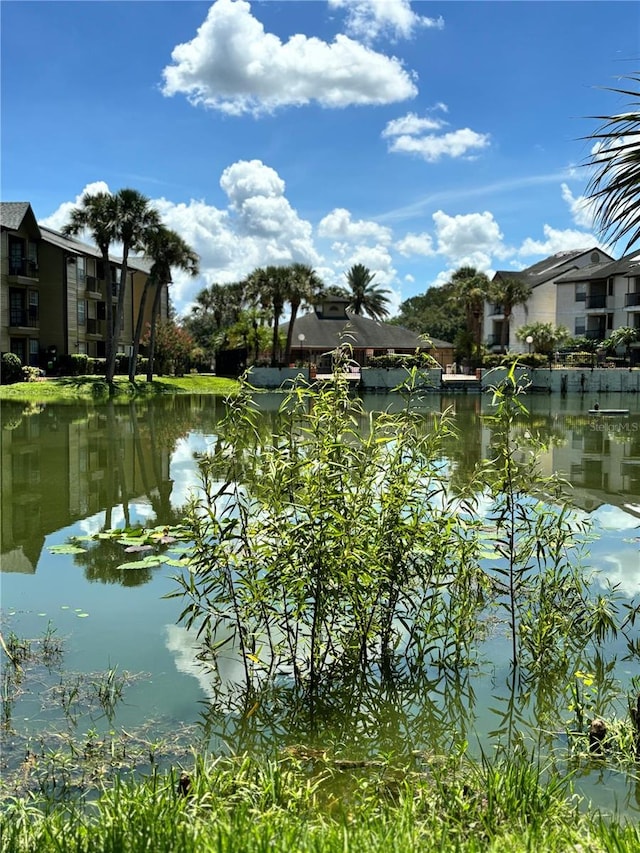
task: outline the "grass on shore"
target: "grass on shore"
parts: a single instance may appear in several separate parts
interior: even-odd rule
[[[621,853],[640,850],[640,830],[635,822],[610,819],[582,809],[571,791],[571,778],[538,767],[525,756],[475,764],[455,757],[419,770],[401,770],[384,761],[346,770],[325,757],[303,758],[288,753],[277,760],[258,760],[243,756],[221,759],[207,765],[199,758],[190,774],[157,773],[141,781],[121,780],[90,802],[61,796],[61,791],[5,802],[0,815],[1,853],[66,853],[108,853],[143,853],[230,853],[234,851],[296,851],[300,853],[410,853],[414,851],[459,851],[463,853],[524,853],[529,850],[556,853]]]
[[[0,401],[49,402],[71,402],[75,400],[92,400],[98,402],[110,399],[108,383],[103,378],[96,376],[78,376],[74,377],[59,377],[41,380],[36,382],[23,382],[0,386]],[[198,394],[227,395],[236,391],[239,386],[238,381],[209,375],[191,374],[181,377],[157,377],[149,384],[143,376],[138,376],[135,383],[130,383],[127,377],[117,376],[114,380],[114,388],[111,399],[122,399],[145,398],[161,395],[174,394]]]

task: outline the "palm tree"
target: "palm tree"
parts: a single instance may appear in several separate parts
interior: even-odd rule
[[[323,288],[323,282],[314,270],[309,266],[299,263],[294,263],[289,268],[289,275],[287,291],[287,298],[291,308],[291,313],[288,327],[285,351],[285,363],[289,363],[291,356],[292,336],[297,313],[301,305],[310,303],[319,296]]]
[[[389,289],[384,289],[372,284],[375,274],[362,264],[355,264],[345,273],[350,291],[351,302],[348,309],[357,315],[365,314],[380,321],[389,315],[389,300],[386,294],[390,293]]]
[[[122,323],[128,273],[127,264],[130,251],[142,249],[146,238],[150,232],[159,228],[161,224],[159,214],[151,208],[149,199],[134,189],[123,188],[115,196],[117,219],[117,238],[122,242],[122,263],[112,338],[107,362],[106,373],[107,381],[112,382],[115,371],[116,351]],[[132,373],[130,364],[129,376]]]
[[[599,116],[593,117],[604,122],[586,139],[596,143],[586,164],[594,170],[587,187],[587,195],[595,204],[595,220],[602,233],[607,235],[611,244],[626,237],[627,241],[624,253],[628,252],[631,246],[640,239],[640,93],[640,72],[622,79],[629,80],[629,88],[609,88],[616,94],[631,98],[629,110],[610,116]]]
[[[520,279],[512,277],[504,279],[496,278],[490,283],[489,290],[490,299],[502,306],[503,321],[501,327],[500,344],[501,348],[504,352],[507,347],[510,322],[514,307],[526,304],[531,294],[530,288]]]
[[[161,225],[145,235],[144,252],[152,261],[150,274],[145,285],[145,292],[153,286],[155,290],[150,323],[148,363],[146,380],[152,382],[157,317],[158,317],[163,289],[171,282],[171,269],[176,268],[194,277],[199,274],[199,257],[178,233]],[[134,337],[134,347],[130,369],[134,376],[143,322],[143,312],[146,296],[144,290]]]
[[[624,347],[625,351],[625,358],[630,367],[631,345],[640,339],[640,329],[632,327],[617,327],[603,343],[603,347],[607,350],[614,350],[620,347]]]
[[[473,342],[475,342],[476,358],[479,362],[481,355],[484,304],[489,295],[490,282],[486,274],[477,270],[473,267],[461,267],[452,274],[450,282],[454,289],[450,298],[453,304],[462,308],[465,316],[466,329],[468,342],[466,349],[467,358],[471,359]]]
[[[275,367],[278,363],[279,336],[279,324],[284,308],[288,286],[288,267],[268,266],[264,268],[256,268],[248,277],[246,281],[248,299],[255,304],[259,304],[263,309],[270,308],[272,312],[273,329],[272,340],[271,367]]]
[[[81,198],[79,207],[73,208],[70,214],[70,221],[62,229],[62,233],[67,236],[76,236],[86,230],[90,233],[91,238],[101,253],[105,285],[105,320],[106,324],[105,345],[105,352],[107,368],[105,374],[107,381],[112,382],[113,373],[109,379],[108,365],[111,359],[114,332],[111,271],[109,253],[110,246],[118,237],[118,215],[116,199],[110,192],[99,192],[94,194],[85,193]]]

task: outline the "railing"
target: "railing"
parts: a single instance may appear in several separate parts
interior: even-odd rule
[[[38,315],[26,310],[14,309],[10,309],[10,320],[9,324],[11,327],[36,328],[39,326],[39,320]]]
[[[636,306],[640,306],[640,292],[633,292],[625,294],[625,307]]]
[[[20,276],[32,278],[38,278],[38,263],[32,260],[24,259],[18,263],[14,260],[10,260],[9,267],[9,276]]]
[[[501,335],[498,334],[494,335],[488,335],[486,341],[486,345],[490,347],[495,346],[502,346]],[[505,346],[508,346],[509,343],[508,336],[505,342]]]
[[[583,333],[586,338],[590,340],[603,340],[606,336],[606,330],[598,328],[599,329],[588,329]]]
[[[589,296],[586,301],[586,309],[604,309],[606,306],[606,300],[607,298],[605,294]]]

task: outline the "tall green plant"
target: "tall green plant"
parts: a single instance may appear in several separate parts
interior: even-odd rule
[[[453,522],[455,510],[446,492],[447,473],[441,463],[441,440],[448,430],[447,418],[435,420],[432,431],[424,431],[422,416],[415,411],[416,392],[410,379],[405,408],[397,414],[365,412],[360,401],[350,395],[342,363],[347,354],[336,353],[335,379],[321,388],[298,385],[283,401],[280,421],[271,435],[260,432],[249,388],[231,401],[215,452],[202,460],[203,495],[192,505],[189,521],[195,542],[190,575],[179,579],[179,593],[188,599],[182,615],[188,626],[197,624],[212,653],[231,643],[241,655],[247,684],[275,673],[289,674],[300,683],[315,687],[328,678],[378,665],[389,670],[397,659],[425,662],[450,656],[473,644],[473,627],[454,635],[449,624],[452,590],[467,585],[466,618],[482,599],[474,595],[477,560],[462,528]]]

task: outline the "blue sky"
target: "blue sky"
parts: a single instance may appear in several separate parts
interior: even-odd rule
[[[634,2],[417,2],[405,0],[291,0],[191,2],[8,2],[2,2],[1,196],[3,201],[30,201],[39,222],[59,229],[85,190],[133,186],[154,201],[168,225],[178,231],[201,256],[202,276],[195,282],[176,276],[171,295],[180,314],[204,285],[241,279],[257,266],[298,261],[312,265],[328,284],[344,283],[344,273],[353,263],[364,263],[391,292],[393,306],[444,281],[463,263],[491,273],[497,269],[521,269],[554,252],[590,246],[597,242],[585,193],[590,145],[581,138],[599,125],[592,117],[624,109],[624,100],[605,89],[639,68],[640,6]]]

